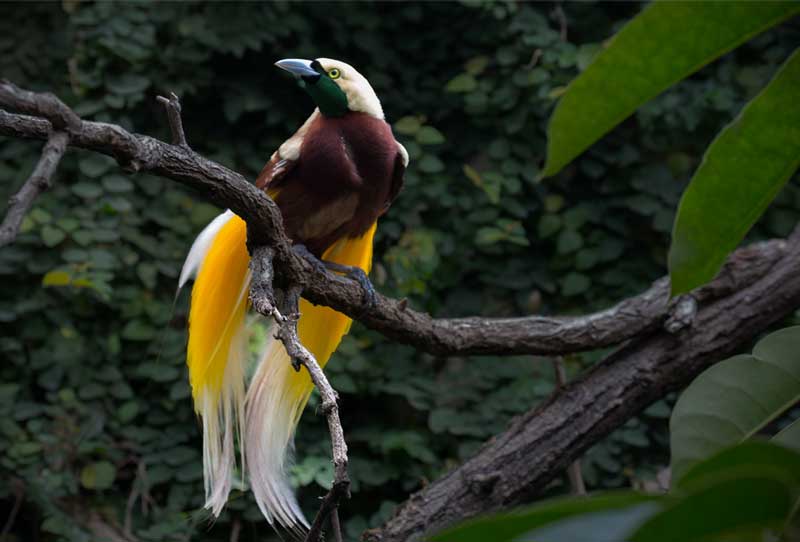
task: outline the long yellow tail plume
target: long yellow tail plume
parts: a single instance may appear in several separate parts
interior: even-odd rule
[[[261,511],[270,521],[275,520],[287,527],[308,524],[298,506],[287,479],[288,453],[292,447],[294,431],[313,386],[306,370],[297,372],[292,369],[287,353],[280,342],[271,338],[259,366],[249,386],[246,401],[246,454],[251,486]],[[349,331],[351,319],[327,307],[313,305],[301,298],[298,331],[301,342],[315,357],[321,366],[325,365],[343,337]],[[373,225],[363,237],[352,239],[341,239],[322,254],[324,260],[360,268],[368,273],[371,267],[373,238],[377,224]]]
[[[211,509],[215,516],[221,512],[230,492],[235,463],[234,433],[243,434],[244,410],[244,368],[247,355],[245,321],[250,276],[249,267],[249,255],[246,248],[246,223],[231,213],[226,213],[213,222],[200,235],[186,263],[200,268],[193,286],[189,322],[189,339],[187,349],[187,361],[195,409],[202,418],[203,436],[203,454],[206,507]]]
[[[250,278],[248,254],[246,248],[246,224],[238,217],[227,211],[210,224],[193,245],[181,276],[181,285],[199,268],[192,292],[187,360],[195,407],[203,419],[206,505],[217,516],[227,500],[235,467],[234,432],[239,434],[243,470],[246,462],[251,486],[259,506],[266,518],[289,528],[307,524],[287,480],[288,452],[292,446],[294,431],[313,386],[306,370],[295,372],[281,343],[273,338],[269,339],[245,396],[244,383],[246,352],[245,318]],[[300,300],[299,339],[315,356],[321,367],[325,365],[350,327],[352,320],[337,311]],[[338,241],[322,254],[324,260],[360,268],[368,273],[371,267],[373,239],[376,227],[375,223],[363,237]]]

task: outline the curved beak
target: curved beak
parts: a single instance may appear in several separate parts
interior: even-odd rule
[[[303,59],[284,59],[276,62],[275,65],[276,66],[291,73],[297,77],[315,77],[320,75],[317,71],[312,68],[312,61]]]

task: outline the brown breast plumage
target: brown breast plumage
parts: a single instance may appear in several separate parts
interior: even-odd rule
[[[279,156],[269,163],[259,178],[259,187],[279,190],[274,199],[281,210],[287,232],[294,242],[303,244],[319,258],[326,248],[342,237],[355,237],[363,234],[386,209],[399,190],[404,168],[397,144],[387,122],[362,113],[349,113],[342,117],[330,118],[319,116],[312,122],[304,136],[298,159],[290,164],[279,164]]]

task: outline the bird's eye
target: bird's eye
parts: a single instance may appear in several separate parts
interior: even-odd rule
[[[328,74],[331,79],[338,79],[341,75],[341,73],[339,69],[333,68],[332,69],[328,71]]]

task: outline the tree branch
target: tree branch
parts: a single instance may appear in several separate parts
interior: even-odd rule
[[[528,502],[543,491],[548,483],[586,450],[652,403],[672,391],[682,388],[711,364],[732,354],[748,344],[754,337],[793,312],[800,304],[800,230],[799,226],[788,240],[761,243],[738,250],[731,256],[722,272],[707,288],[729,291],[732,280],[739,286],[731,295],[698,305],[694,325],[675,334],[663,329],[648,333],[626,344],[565,387],[559,395],[514,420],[506,431],[488,441],[476,455],[449,473],[410,497],[383,526],[366,532],[363,539],[370,542],[387,542],[416,540],[478,514],[508,508]],[[754,270],[752,264],[763,257],[772,263],[768,271]]]
[[[169,125],[171,130],[173,144],[189,149],[183,127],[181,112],[182,108],[178,96],[174,93],[170,93],[170,97],[157,96],[157,100],[164,105],[166,111],[168,116]]]
[[[58,131],[51,134],[44,147],[39,160],[33,171],[17,193],[9,199],[9,206],[5,217],[0,225],[0,247],[10,244],[15,240],[25,216],[37,197],[51,186],[53,176],[67,147],[69,137],[66,132]]]
[[[494,354],[499,355],[535,354],[563,354],[610,346],[660,327],[671,314],[671,307],[668,303],[669,289],[666,279],[659,280],[647,291],[600,312],[577,317],[532,316],[509,318],[436,318],[408,308],[406,303],[376,294],[374,304],[365,303],[364,292],[357,282],[323,270],[295,254],[284,231],[279,210],[273,201],[239,174],[199,155],[187,147],[171,145],[147,136],[132,134],[116,125],[79,120],[77,127],[71,129],[70,145],[113,156],[125,168],[132,171],[146,171],[180,182],[197,190],[220,208],[229,208],[247,222],[249,246],[268,245],[274,250],[274,263],[278,285],[283,281],[303,286],[303,297],[314,303],[325,305],[342,312],[390,338],[436,355]],[[51,123],[41,118],[12,114],[0,109],[0,135],[22,138],[48,139]],[[36,111],[37,95],[19,90],[8,82],[0,84],[0,107],[25,111]],[[730,290],[721,291],[702,289],[693,295],[699,303],[730,294]]]
[[[337,395],[314,356],[303,346],[298,337],[297,324],[299,317],[299,300],[303,289],[295,284],[285,292],[282,307],[283,314],[276,308],[277,304],[272,289],[274,273],[272,269],[272,249],[268,247],[258,247],[253,250],[251,265],[253,279],[250,294],[252,305],[257,311],[266,317],[274,319],[278,327],[276,336],[283,344],[292,362],[294,368],[299,371],[302,365],[306,368],[312,381],[319,391],[322,401],[321,409],[326,418],[331,439],[334,468],[334,479],[331,488],[324,498],[306,537],[306,542],[317,542],[323,539],[323,529],[326,521],[330,518],[337,540],[341,540],[341,533],[338,521],[337,508],[342,498],[350,498],[349,485],[347,447],[338,411]]]

